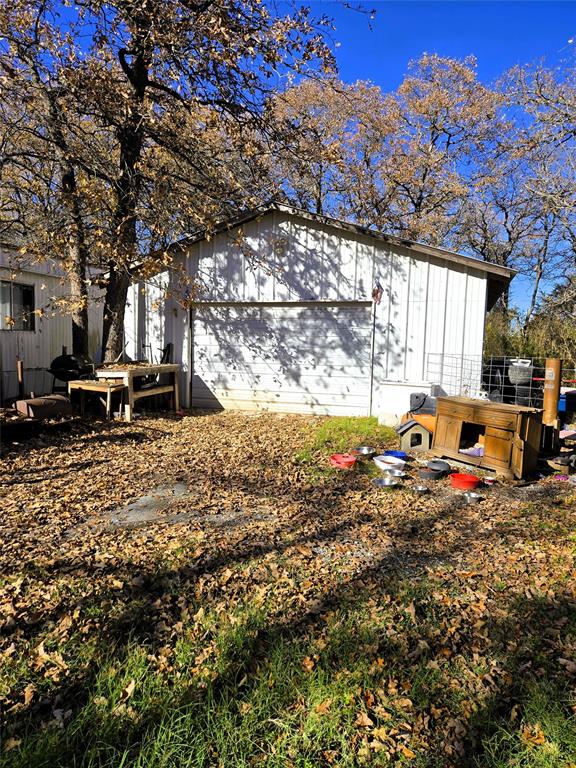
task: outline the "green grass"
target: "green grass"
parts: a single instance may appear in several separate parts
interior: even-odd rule
[[[347,452],[362,444],[370,445],[379,450],[387,446],[397,446],[398,438],[394,430],[388,426],[379,425],[376,417],[329,417],[311,431],[307,442],[297,454],[294,459],[298,464],[311,465],[319,458],[323,458],[332,453]]]
[[[575,702],[569,700],[553,685],[545,683],[536,684],[532,682],[526,686],[521,702],[513,708],[507,720],[494,719],[492,726],[494,732],[491,737],[484,740],[483,753],[476,761],[476,766],[483,768],[566,768],[576,764],[576,719],[569,706]]]
[[[178,641],[167,672],[158,670],[157,660],[141,645],[131,640],[121,654],[114,647],[100,663],[89,685],[80,692],[84,700],[77,713],[62,728],[54,721],[45,731],[23,733],[23,745],[4,753],[5,765],[14,768],[49,766],[53,768],[65,766],[162,768],[169,766],[232,766],[242,768],[262,763],[275,768],[290,765],[306,768],[330,764],[324,753],[338,755],[338,766],[357,766],[354,722],[364,705],[358,692],[381,684],[379,673],[366,664],[366,648],[377,645],[382,628],[360,607],[338,610],[325,631],[295,635],[271,628],[265,612],[248,608],[229,617],[206,616],[202,623],[212,640],[213,653],[199,671],[197,661],[206,637],[187,637]],[[303,664],[308,658],[314,663],[310,669]],[[125,691],[133,689],[128,699]]]
[[[59,703],[64,720],[45,718],[41,729],[32,718],[17,729],[21,743],[2,754],[4,768],[242,768],[311,768],[409,765],[419,768],[452,765],[438,750],[428,751],[425,731],[422,738],[413,735],[423,722],[420,714],[449,709],[456,717],[469,703],[469,695],[460,685],[472,674],[479,677],[489,672],[489,666],[458,656],[438,662],[427,650],[416,660],[407,653],[424,637],[432,645],[451,610],[435,599],[435,587],[425,579],[387,582],[386,598],[375,603],[373,592],[361,592],[306,625],[285,628],[279,614],[247,602],[231,611],[209,610],[168,647],[155,649],[136,637],[85,656],[75,684]],[[576,727],[566,692],[521,674],[482,705],[471,720],[466,752],[469,766],[480,768],[567,768],[576,761]],[[362,712],[371,719],[369,730],[357,726]],[[406,610],[406,605],[416,606],[416,617]]]

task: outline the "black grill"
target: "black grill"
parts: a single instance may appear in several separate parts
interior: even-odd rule
[[[94,374],[95,366],[92,360],[81,355],[63,355],[59,356],[52,361],[49,371],[58,381],[67,382],[74,380],[89,379],[94,378]]]

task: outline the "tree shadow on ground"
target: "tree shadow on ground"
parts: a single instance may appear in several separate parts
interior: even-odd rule
[[[500,664],[505,674],[502,682],[473,715],[466,738],[462,744],[462,765],[490,767],[523,764],[522,754],[543,746],[551,761],[545,765],[568,765],[576,759],[576,721],[574,717],[574,705],[576,701],[573,679],[567,670],[573,663],[572,650],[576,627],[576,599],[569,591],[552,596],[516,597],[510,601],[508,613],[490,627],[489,635]],[[563,720],[562,728],[551,728],[552,736],[557,736],[557,743],[547,735],[539,736],[538,729],[551,719]],[[558,732],[566,729],[565,738]],[[547,740],[539,744],[543,736]]]
[[[267,531],[246,530],[245,538],[226,542],[178,567],[154,566],[133,572],[130,556],[99,566],[64,557],[41,569],[54,576],[79,572],[90,581],[106,576],[122,583],[64,599],[36,621],[20,628],[32,649],[51,636],[61,620],[75,609],[99,622],[84,641],[94,651],[66,677],[55,678],[43,697],[5,714],[6,733],[23,738],[30,749],[7,754],[7,766],[55,766],[180,765],[218,766],[223,748],[213,733],[218,717],[239,734],[248,715],[241,710],[280,666],[292,683],[270,693],[270,710],[261,721],[251,720],[246,762],[227,762],[228,766],[255,764],[258,753],[269,750],[270,765],[288,765],[290,755],[275,763],[271,753],[283,718],[297,730],[306,730],[299,718],[314,675],[335,679],[348,667],[353,673],[351,688],[383,689],[391,679],[412,680],[414,707],[432,722],[436,733],[424,765],[490,765],[486,745],[495,736],[499,722],[509,722],[515,705],[523,705],[529,682],[563,687],[557,676],[557,647],[572,632],[574,604],[568,592],[549,598],[503,596],[499,608],[483,631],[485,655],[498,661],[498,676],[489,670],[478,675],[490,675],[465,723],[458,715],[460,703],[449,685],[460,660],[473,664],[475,637],[464,632],[439,669],[426,666],[442,657],[446,642],[438,632],[439,621],[449,621],[458,610],[443,602],[450,590],[437,597],[427,584],[428,570],[439,563],[449,568],[463,552],[500,541],[504,535],[533,536],[521,527],[522,519],[512,521],[515,531],[479,526],[480,518],[468,519],[452,500],[414,508],[398,522],[382,513],[383,506],[393,511],[393,496],[365,494],[354,498],[359,506],[351,505],[346,492],[365,489],[365,479],[353,474],[329,476],[320,484],[297,485],[285,476],[263,484],[235,469],[220,477],[216,471],[209,480],[215,494],[239,486],[250,499],[291,506],[292,512]],[[134,716],[126,706],[115,714],[93,700],[104,697],[106,679],[140,652],[142,665],[156,665],[167,645],[174,651],[182,637],[170,629],[181,620],[180,598],[194,611],[237,601],[242,587],[220,582],[222,570],[236,568],[241,575],[254,559],[272,554],[286,565],[288,579],[316,580],[313,567],[291,567],[290,556],[296,547],[326,550],[357,537],[358,527],[369,523],[382,532],[381,550],[371,560],[361,560],[327,584],[318,578],[312,590],[301,597],[287,594],[286,604],[251,615],[250,603],[270,577],[257,577],[240,601],[248,616],[240,636],[230,623],[231,637],[220,638],[210,625],[194,624],[193,657],[182,665],[180,678],[169,678],[146,698],[134,692]],[[356,765],[356,753],[365,737],[360,729],[355,743],[344,746],[336,735],[322,732],[297,742],[310,766],[331,764],[324,752],[341,751],[340,765]],[[186,758],[153,756],[151,742],[172,728],[190,751]],[[212,643],[220,644],[208,677],[201,678],[196,659]],[[366,700],[354,694],[353,701],[343,704],[340,725],[353,723],[359,706],[366,707]],[[301,659],[311,655],[319,637],[325,642],[311,673],[302,670]],[[375,606],[393,606],[368,628],[360,625],[363,613],[372,614]],[[324,637],[331,615],[350,616],[337,633]],[[434,527],[451,522],[452,539],[431,541]],[[73,712],[62,729],[53,722],[68,711]],[[387,721],[370,709],[375,726],[386,727]],[[264,467],[277,468],[277,459],[263,457]],[[448,714],[434,724],[433,707]],[[441,743],[446,729],[451,753]],[[373,663],[377,658],[385,660],[382,669]],[[168,631],[157,631],[162,622]]]
[[[140,712],[137,723],[119,716],[111,727],[85,698],[96,690],[94,684],[100,670],[94,669],[90,674],[62,687],[57,699],[61,706],[87,706],[90,717],[82,719],[76,728],[56,731],[49,743],[39,737],[43,756],[34,765],[81,765],[85,748],[100,744],[102,764],[115,764],[105,757],[107,751],[130,764],[159,729],[171,722],[173,713],[186,711],[209,743],[208,714],[221,712],[241,728],[243,702],[248,706],[252,695],[280,658],[296,667],[301,656],[323,632],[327,615],[336,610],[348,610],[356,617],[375,595],[367,586],[374,579],[393,600],[402,588],[403,570],[386,556],[344,584],[323,594],[312,606],[287,619],[278,614],[275,621],[255,621],[244,634],[241,642],[231,642],[221,655],[217,674],[200,686],[193,683],[173,697],[168,690],[153,704]],[[560,680],[550,674],[549,656],[552,649],[548,639],[557,633],[559,626],[573,632],[576,619],[573,599],[560,595],[552,602],[537,600],[517,600],[506,618],[491,625],[487,633],[503,673],[502,680],[492,684],[492,694],[466,724],[451,719],[450,755],[443,753],[435,743],[426,765],[492,765],[486,748],[501,723],[519,723],[530,686],[547,684],[561,698]],[[400,679],[412,678],[426,668],[426,662],[437,657],[438,647],[434,647],[434,614],[416,601],[418,624],[411,624],[391,637],[386,626],[381,623],[366,635],[354,625],[348,625],[324,644],[317,663],[328,676],[347,668],[366,665],[363,682],[367,689],[381,687],[390,676]],[[151,607],[163,593],[166,578],[173,583],[178,574],[158,574],[133,607],[106,629],[104,641],[112,646],[115,666],[119,664],[132,643],[144,644],[152,654],[158,650],[150,636]],[[425,713],[448,705],[444,690],[447,680],[441,676],[411,695]],[[302,687],[296,671],[294,688],[285,687],[274,696],[273,712],[289,712],[300,703]],[[307,745],[308,757],[318,765],[329,765],[322,753],[340,747],[321,738]],[[368,655],[385,658],[385,673],[370,668]],[[407,570],[426,567],[425,560],[414,561],[404,552]],[[267,743],[266,728],[255,723],[253,737]],[[35,727],[19,723],[29,739],[34,737]],[[414,656],[424,637],[427,647],[422,655]],[[191,765],[213,765],[208,758]],[[379,716],[369,711],[377,726]]]
[[[159,614],[159,601],[173,600],[161,608],[167,615],[176,608],[177,597],[185,594],[199,606],[203,604],[195,595],[199,579],[268,551],[279,552],[299,544],[327,543],[338,539],[350,526],[345,523],[324,526],[320,519],[318,529],[286,543],[272,542],[263,550],[248,543],[244,548],[231,547],[202,562],[185,568],[149,570],[137,583],[109,593],[110,602],[123,607],[120,613],[113,611],[103,624],[99,638],[104,662],[94,662],[73,678],[54,685],[50,703],[45,700],[6,718],[8,732],[23,733],[32,744],[36,739],[41,753],[32,765],[81,765],[85,747],[100,742],[106,746],[95,764],[110,765],[124,753],[128,765],[139,753],[141,740],[146,743],[166,724],[166,691],[140,712],[136,723],[125,717],[112,718],[113,726],[90,703],[104,665],[121,663],[135,646],[146,648],[151,655],[157,654],[167,638],[154,636]],[[320,590],[297,610],[281,611],[255,626],[223,653],[215,675],[202,685],[193,683],[170,699],[170,711],[192,711],[194,720],[208,741],[206,708],[224,708],[228,717],[235,700],[246,701],[278,654],[289,664],[298,664],[294,648],[301,654],[324,629],[327,616],[337,611],[349,611],[358,616],[372,600],[397,600],[407,580],[416,582],[425,576],[427,567],[438,562],[448,563],[464,548],[473,545],[480,535],[491,535],[468,526],[456,551],[440,547],[413,551],[413,526],[423,534],[450,513],[447,507],[441,508],[423,524],[419,514],[404,522],[388,552],[330,588]],[[503,676],[489,685],[490,695],[482,701],[467,724],[454,725],[449,741],[454,752],[447,756],[436,743],[427,764],[489,765],[484,746],[493,738],[498,722],[509,721],[514,707],[522,706],[529,682],[543,683],[551,680],[556,661],[551,656],[559,633],[574,631],[574,601],[561,594],[552,600],[514,598],[507,604],[506,615],[489,624],[486,634]],[[386,626],[377,624],[371,634],[372,656],[384,657],[387,674],[405,680],[438,655],[443,641],[437,637],[435,621],[442,608],[434,599],[420,603],[417,598],[413,601],[416,620],[391,636]],[[369,660],[361,631],[349,626],[323,648],[319,662],[329,675]],[[48,743],[42,733],[47,712],[54,708],[86,709],[74,727],[54,731]],[[447,681],[443,678],[420,688],[418,706],[427,712],[440,706]],[[299,702],[299,685],[283,691],[275,698],[274,710],[290,712]],[[328,765],[322,754],[336,745],[321,739],[307,748],[317,765]],[[384,685],[378,671],[365,673],[367,687]],[[29,628],[30,641],[44,634],[51,617],[43,625]],[[267,743],[265,733],[255,724],[254,737]],[[211,597],[222,597],[221,589],[216,582],[211,587]],[[77,602],[84,612],[95,608],[89,600]],[[473,653],[464,641],[460,650],[463,655]],[[242,717],[236,709],[232,720],[239,725]],[[213,765],[208,757],[192,765]],[[424,641],[426,650],[416,653]],[[107,596],[99,593],[98,604]]]

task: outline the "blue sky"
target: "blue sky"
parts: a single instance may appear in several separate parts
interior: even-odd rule
[[[364,8],[377,10],[375,18],[371,23],[366,15],[349,10],[336,0],[313,0],[310,4],[315,13],[324,13],[335,20],[336,30],[334,37],[340,44],[336,51],[341,78],[347,82],[359,79],[370,79],[386,90],[393,90],[399,85],[406,71],[408,62],[425,52],[460,58],[473,53],[477,58],[479,78],[489,83],[511,66],[544,59],[548,66],[557,66],[571,58],[573,52],[568,40],[576,34],[576,2],[560,2],[540,0],[516,0],[511,2],[494,0],[475,1],[447,0],[442,2],[413,0],[394,1],[382,0],[364,0]]]
[[[370,80],[387,91],[396,89],[405,75],[409,61],[418,58],[425,52],[458,58],[473,54],[477,59],[479,79],[487,83],[492,82],[513,65],[543,61],[548,67],[560,67],[570,62],[573,66],[575,45],[568,42],[572,37],[576,38],[576,1],[514,0],[510,1],[488,0],[401,0],[363,0],[364,8],[377,10],[373,21],[368,15],[350,10],[337,0],[308,0],[315,15],[323,13],[333,18],[336,26],[334,38],[340,45],[335,49],[341,79],[347,82]],[[519,275],[512,285],[512,299],[522,310],[528,306],[530,281]]]

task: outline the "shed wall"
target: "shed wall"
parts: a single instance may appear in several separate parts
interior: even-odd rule
[[[194,406],[321,414],[366,416],[369,412],[371,349],[371,308],[368,302],[325,303],[312,302],[197,305],[192,314],[193,367],[192,400]]]
[[[480,355],[482,351],[487,287],[486,275],[479,269],[430,256],[416,255],[408,249],[330,226],[275,211],[247,223],[240,229],[217,233],[213,238],[190,245],[182,258],[187,272],[196,279],[198,286],[197,301],[201,303],[226,302],[248,305],[257,303],[369,301],[376,280],[383,286],[383,296],[373,315],[374,345],[372,412],[391,420],[406,409],[410,391],[429,390],[429,386],[443,381],[425,382],[426,356],[430,353],[462,353]],[[132,286],[126,318],[126,336],[129,354],[135,359],[146,357],[157,360],[161,346],[171,340],[175,346],[175,361],[183,365],[183,402],[189,406],[191,345],[189,312],[178,303],[179,288],[173,271],[158,276],[149,284]]]

